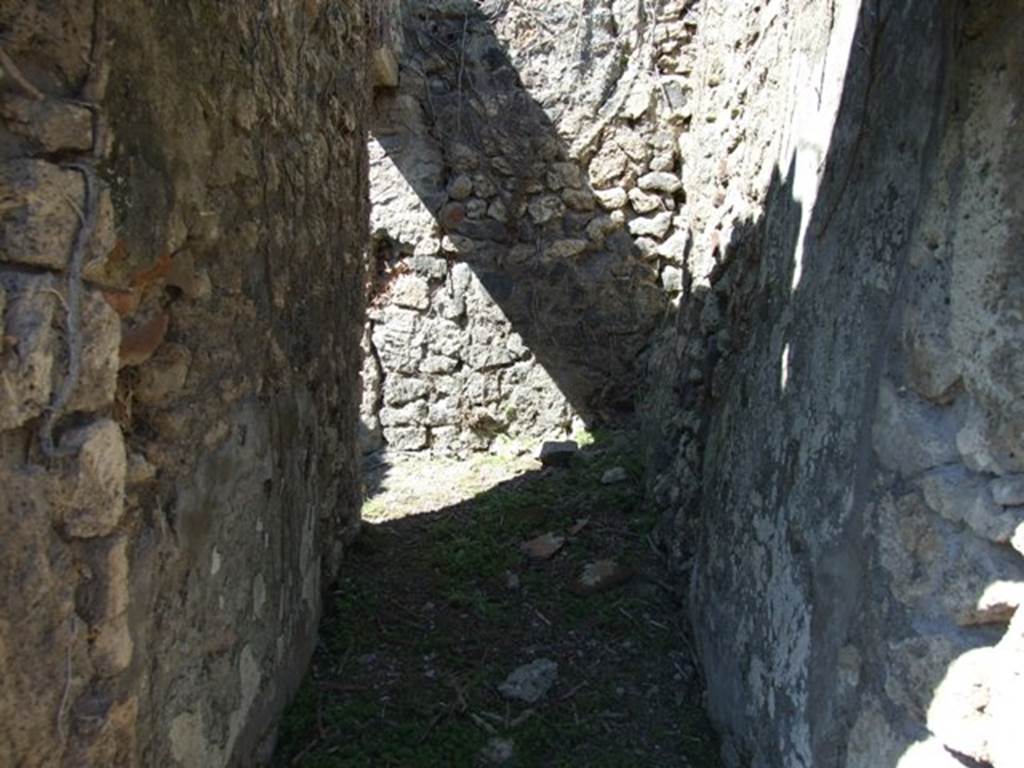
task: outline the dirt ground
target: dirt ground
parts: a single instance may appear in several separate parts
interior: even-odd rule
[[[329,600],[312,669],[280,727],[275,766],[387,767],[504,765],[525,766],[718,766],[717,742],[701,708],[702,686],[693,664],[679,607],[661,578],[649,530],[654,522],[643,506],[639,485],[642,466],[622,437],[581,450],[567,468],[542,468],[533,459],[488,459],[449,463],[397,462],[367,476],[377,496],[367,501],[364,529]],[[535,662],[549,671],[534,702],[517,699],[503,683],[516,669]],[[615,467],[619,482],[601,483]],[[585,570],[598,580],[580,581]]]

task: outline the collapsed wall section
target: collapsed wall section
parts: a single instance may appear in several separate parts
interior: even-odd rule
[[[365,78],[368,26],[363,3],[235,4],[73,0],[58,4],[16,0],[0,9],[0,318],[0,529],[0,762],[6,765],[252,765],[260,740],[299,681],[315,641],[321,585],[338,567],[343,540],[358,522],[356,430],[366,217]]]

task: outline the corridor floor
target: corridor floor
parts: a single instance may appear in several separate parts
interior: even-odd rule
[[[702,686],[691,659],[680,609],[662,580],[650,532],[653,521],[643,504],[639,484],[642,468],[628,438],[620,435],[581,450],[565,468],[542,468],[537,463],[490,458],[439,467],[432,478],[421,463],[400,461],[367,476],[379,495],[367,503],[363,532],[344,566],[342,578],[329,597],[313,666],[280,728],[274,765],[319,767],[518,766],[690,766],[717,767],[717,744],[701,708]],[[409,488],[432,482],[427,512],[415,508],[416,496]],[[487,491],[478,488],[489,480],[504,480]]]

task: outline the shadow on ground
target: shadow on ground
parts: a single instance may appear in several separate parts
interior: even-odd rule
[[[676,598],[662,584],[648,533],[654,521],[640,499],[641,467],[627,444],[613,441],[582,450],[569,468],[536,470],[441,511],[367,525],[347,564],[344,578],[329,597],[313,667],[281,726],[275,766],[464,766],[497,762],[487,751],[511,750],[507,764],[525,766],[717,766],[717,744],[701,708],[702,688],[692,661]],[[543,698],[531,704],[507,698],[497,688],[513,670],[541,658],[558,663],[558,678]],[[577,594],[579,577],[586,564],[613,558],[631,579],[585,597]],[[531,560],[521,550],[522,543],[546,532],[565,536],[564,546],[549,560]],[[601,477],[611,467],[625,468],[627,480],[604,486]]]

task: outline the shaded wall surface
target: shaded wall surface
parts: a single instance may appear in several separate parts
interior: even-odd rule
[[[260,741],[298,682],[315,641],[322,582],[332,575],[357,517],[356,438],[360,333],[363,321],[362,262],[366,236],[365,61],[369,26],[362,3],[329,2],[234,4],[12,0],[0,8],[0,277],[0,681],[0,763],[7,765],[252,765]]]
[[[1024,460],[1021,359],[1024,268],[1021,186],[1024,15],[1020,3],[826,3],[789,13],[781,2],[751,7],[709,1],[689,6],[699,52],[690,81],[693,120],[680,137],[692,245],[681,306],[656,346],[646,400],[653,498],[665,510],[661,540],[688,597],[713,716],[721,727],[730,766],[1011,766],[1020,763],[1019,713],[1024,692],[1024,618],[1018,608],[1024,588]]]

